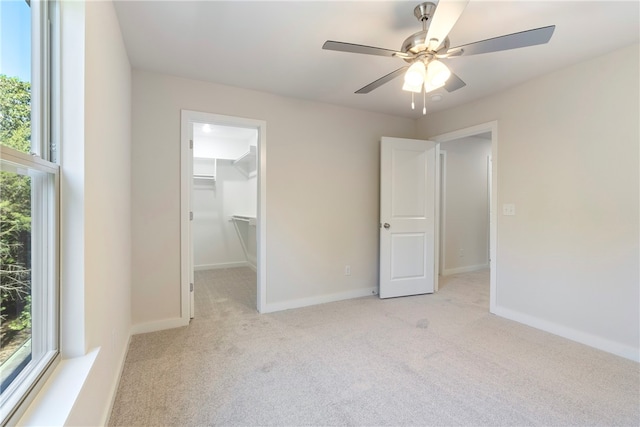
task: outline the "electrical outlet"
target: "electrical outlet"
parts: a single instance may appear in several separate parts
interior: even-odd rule
[[[351,267],[350,265],[346,265],[344,269],[344,272],[345,276],[350,276],[351,274]]]
[[[513,204],[503,204],[503,215],[508,216],[514,216],[515,214],[515,205]]]

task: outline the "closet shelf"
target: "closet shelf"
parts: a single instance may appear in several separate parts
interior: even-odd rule
[[[256,157],[256,146],[249,146],[249,151],[240,156],[236,159],[233,162],[234,165],[242,163],[251,163],[251,162],[255,163]]]
[[[250,225],[254,225],[255,227],[256,222],[256,218],[255,216],[237,215],[232,215],[231,218],[232,221],[237,221],[248,222],[249,224]]]
[[[215,184],[217,173],[217,159],[213,158],[198,158],[194,157],[193,162],[193,171],[192,169],[193,178],[197,180],[204,180],[213,181]]]
[[[257,165],[256,160],[256,146],[249,146],[249,150],[231,163],[248,178],[254,177],[256,174],[256,169]]]
[[[209,180],[214,181],[216,180],[216,176],[214,175],[196,174],[194,174],[193,177],[195,179]]]

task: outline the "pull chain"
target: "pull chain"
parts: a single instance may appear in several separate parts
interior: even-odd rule
[[[426,91],[423,87],[423,92],[422,90],[423,96],[423,115],[426,115]]]
[[[411,104],[412,110],[414,110],[415,109],[414,94],[412,91],[411,94],[412,99]]]

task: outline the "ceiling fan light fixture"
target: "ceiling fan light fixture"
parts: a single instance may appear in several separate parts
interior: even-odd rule
[[[410,84],[405,81],[403,85],[402,90],[414,93],[421,93],[422,91],[422,87],[423,87],[422,83],[415,85]]]
[[[404,79],[405,85],[413,87],[417,86],[421,86],[425,80],[426,73],[426,69],[425,64],[421,61],[415,61],[409,68],[405,74]]]
[[[428,93],[435,90],[440,88],[445,85],[443,83],[437,86],[432,85],[429,81],[425,81],[424,85],[424,89],[425,93]]]
[[[451,75],[451,72],[447,66],[443,63],[437,60],[433,60],[428,64],[425,81],[425,86],[428,81],[430,86],[436,88],[441,87],[444,85]]]

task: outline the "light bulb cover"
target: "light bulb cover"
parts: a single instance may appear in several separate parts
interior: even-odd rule
[[[413,86],[418,86],[422,85],[425,80],[426,70],[425,64],[421,61],[415,61],[409,68],[405,74],[404,79],[406,85]]]
[[[422,91],[422,84],[412,85],[405,82],[403,85],[402,90],[415,93],[421,93]]]
[[[437,88],[444,86],[444,85],[451,75],[451,72],[445,64],[437,60],[432,60],[434,61],[429,62],[426,73],[425,82],[425,90],[428,92]]]

